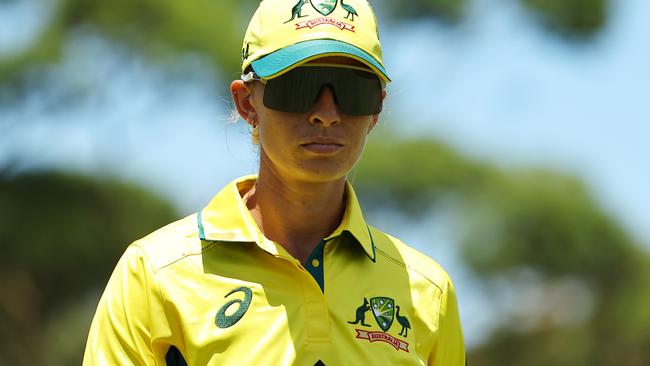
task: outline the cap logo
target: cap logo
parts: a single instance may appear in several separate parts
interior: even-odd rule
[[[316,10],[323,15],[326,16],[332,13],[336,7],[338,0],[310,0],[310,2],[314,8]]]
[[[330,25],[338,28],[341,30],[347,30],[355,33],[355,26],[351,24],[347,23],[328,17],[322,17],[307,21],[296,23],[296,30],[304,28],[313,28],[322,25]]]
[[[327,16],[335,10],[339,0],[298,0],[296,4],[291,9],[292,14],[290,19],[283,23],[288,23],[292,21],[297,18],[307,17],[307,15],[302,15],[302,10],[303,6],[309,2],[316,11],[325,16]],[[344,18],[354,22],[354,17],[359,15],[358,14],[355,9],[350,4],[345,4],[343,0],[341,0],[341,7],[348,13]]]
[[[290,22],[297,18],[301,18],[306,16],[307,15],[302,15],[302,7],[310,0],[298,0],[298,2],[293,6],[292,11],[292,15],[290,19],[283,23],[285,23],[285,24]]]
[[[306,28],[313,28],[322,25],[330,25],[340,29],[355,32],[355,26],[338,19],[328,17],[336,8],[339,1],[337,0],[298,0],[291,10],[291,18],[283,23],[285,24],[295,20],[297,18],[301,18],[309,16],[302,14],[303,8],[307,3],[311,3],[312,6],[316,11],[325,16],[318,18],[296,23],[296,30]],[[355,9],[341,0],[341,7],[348,13],[344,18],[354,22],[354,17],[359,15],[358,14]]]

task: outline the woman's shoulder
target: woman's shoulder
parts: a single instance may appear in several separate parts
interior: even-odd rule
[[[132,243],[131,245],[139,248],[142,253],[150,263],[154,271],[158,270],[181,260],[186,257],[202,253],[202,244],[199,238],[197,220],[197,214],[195,213],[182,219],[178,220],[158,229],[144,237]]]
[[[442,290],[444,289],[451,280],[447,272],[436,260],[407,244],[399,239],[376,228],[369,226],[378,261],[382,257],[395,264],[403,266],[416,276],[420,276]]]

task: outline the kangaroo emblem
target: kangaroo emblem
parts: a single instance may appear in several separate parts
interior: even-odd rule
[[[358,16],[358,15],[355,9],[351,6],[347,4],[344,4],[343,0],[341,0],[340,4],[348,13],[345,17],[345,19],[349,19],[352,21],[354,21],[354,16]]]
[[[361,323],[361,325],[368,327],[372,326],[371,325],[365,323],[365,314],[366,312],[371,310],[371,308],[367,298],[364,298],[364,303],[356,309],[356,320],[354,321],[348,321],[349,324],[356,324]]]
[[[310,0],[298,0],[298,2],[293,6],[292,11],[292,17],[288,21],[284,22],[285,24],[290,22],[294,20],[295,18],[299,18],[306,17],[306,15],[301,15],[302,7]]]

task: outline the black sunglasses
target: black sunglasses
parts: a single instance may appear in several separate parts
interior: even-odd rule
[[[382,94],[383,86],[378,76],[370,70],[348,65],[339,65],[305,64],[277,77],[270,79],[262,79],[253,72],[242,75],[242,80],[246,82],[258,80],[265,84],[265,89],[263,101],[266,107],[280,111],[296,113],[305,113],[311,109],[325,87],[330,87],[337,105],[343,113],[356,116],[378,114],[382,109]]]

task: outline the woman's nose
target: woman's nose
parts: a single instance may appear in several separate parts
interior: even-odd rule
[[[317,124],[321,124],[325,127],[328,127],[339,122],[341,118],[337,107],[335,98],[331,87],[327,86],[324,86],[321,91],[310,113],[311,113],[309,119],[311,123]]]

